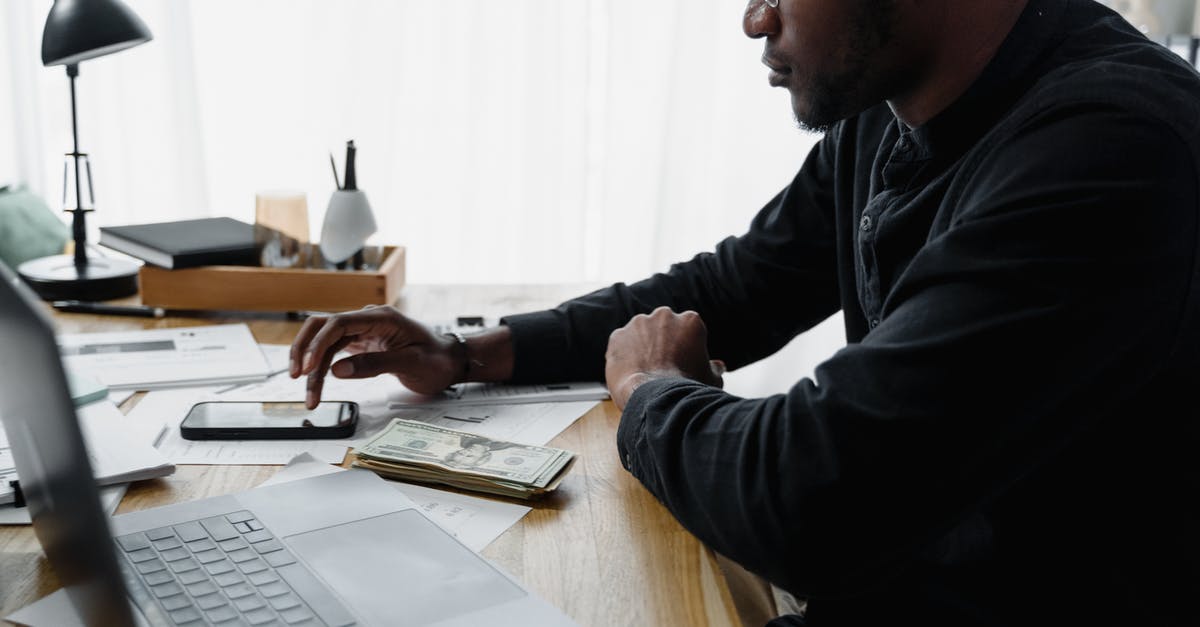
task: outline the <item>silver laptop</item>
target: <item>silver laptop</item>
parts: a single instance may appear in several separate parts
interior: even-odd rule
[[[348,471],[107,518],[102,511],[46,310],[8,267],[0,262],[0,342],[10,357],[0,375],[0,416],[11,445],[22,490],[39,541],[82,622],[89,625],[439,625],[570,625],[574,623],[426,519],[407,497],[370,472]]]

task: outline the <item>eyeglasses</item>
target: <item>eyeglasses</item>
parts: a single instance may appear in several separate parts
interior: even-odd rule
[[[772,8],[778,8],[780,0],[764,0],[765,4]]]

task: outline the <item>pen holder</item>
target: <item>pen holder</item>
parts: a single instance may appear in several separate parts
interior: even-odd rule
[[[332,193],[324,219],[320,242],[321,254],[329,261],[337,263],[346,261],[363,247],[368,237],[376,232],[377,226],[365,193],[360,190],[337,190]]]

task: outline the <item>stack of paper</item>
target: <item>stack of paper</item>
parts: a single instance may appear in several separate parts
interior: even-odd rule
[[[138,390],[260,381],[266,378],[270,371],[266,360],[247,326],[243,323],[237,324],[102,333],[66,334],[58,336],[59,347],[67,366],[89,374],[114,390],[131,389]]]
[[[104,401],[85,406],[77,410],[78,417],[94,475],[98,485],[109,485],[172,475],[176,467],[155,447],[165,428],[164,422],[157,420],[134,420],[122,414],[114,404]]]
[[[433,426],[423,423],[396,419],[378,436],[355,451],[355,466],[371,470],[385,477],[448,485],[460,488],[525,499],[539,497],[557,488],[575,460],[575,454],[565,450],[498,441],[467,433]]]

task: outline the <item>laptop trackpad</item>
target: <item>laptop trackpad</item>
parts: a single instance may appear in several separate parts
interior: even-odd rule
[[[285,541],[346,603],[366,624],[415,625],[436,622],[525,596],[524,591],[415,510],[410,509],[286,537]]]

